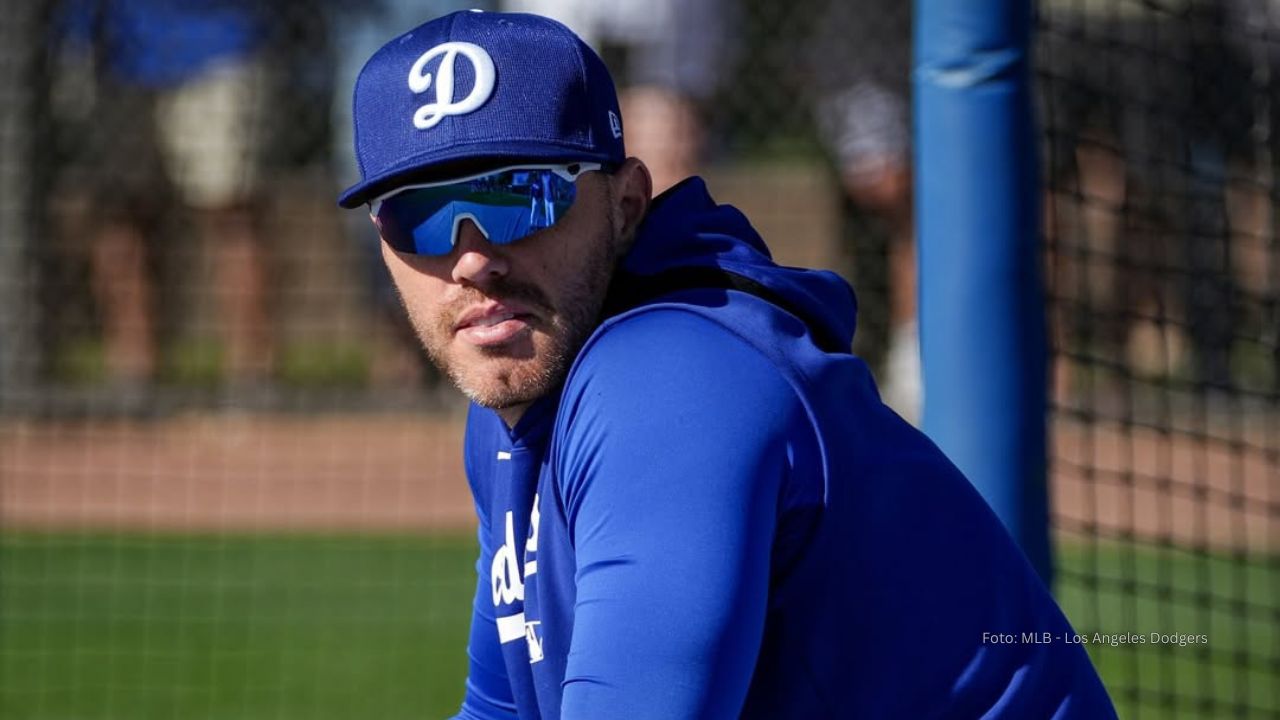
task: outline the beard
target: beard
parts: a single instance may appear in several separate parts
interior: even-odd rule
[[[497,410],[528,404],[559,389],[583,344],[598,325],[608,287],[618,260],[614,231],[615,223],[610,222],[600,237],[587,244],[587,255],[581,257],[579,266],[557,278],[558,303],[536,285],[504,277],[495,280],[483,291],[473,286],[464,287],[456,298],[438,308],[430,317],[422,317],[406,302],[410,317],[425,350],[435,366],[476,405]],[[530,342],[514,349],[508,345],[468,348],[480,357],[459,357],[460,349],[453,341],[455,320],[468,308],[487,301],[508,301],[532,309]]]

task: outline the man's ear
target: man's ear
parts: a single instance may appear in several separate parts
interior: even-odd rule
[[[624,238],[632,238],[647,214],[652,198],[652,180],[649,170],[641,160],[632,156],[626,160],[615,170],[610,179],[613,185],[613,194],[618,207],[621,233]]]

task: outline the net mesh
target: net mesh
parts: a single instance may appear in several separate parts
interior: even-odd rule
[[[426,363],[386,276],[366,217],[333,208],[335,193],[354,179],[347,94],[362,62],[384,42],[433,14],[491,2],[396,0],[351,4],[51,0],[8,4],[0,32],[0,357],[0,717],[402,717],[452,714],[461,695],[475,553],[473,512],[460,461],[462,403]],[[1046,160],[1046,251],[1056,367],[1050,456],[1058,593],[1125,717],[1280,717],[1280,604],[1277,390],[1276,92],[1280,82],[1280,10],[1269,0],[1198,4],[1168,0],[1040,0],[1036,76]],[[508,7],[558,13],[598,47],[620,82],[629,147],[665,179],[700,171],[719,200],[742,207],[783,264],[838,269],[859,289],[858,351],[873,365],[885,398],[908,417],[919,411],[910,161],[910,4],[892,0],[709,0],[622,2],[511,0]],[[252,27],[252,41],[211,72],[169,73],[230,27]],[[114,15],[124,6],[150,6],[167,31],[151,36]],[[195,6],[238,16],[191,21]]]
[[[462,693],[475,564],[474,513],[461,465],[462,400],[429,368],[385,274],[367,215],[335,209],[336,193],[358,177],[350,149],[350,89],[362,63],[383,43],[435,14],[494,2],[391,0],[357,3],[48,0],[6,4],[0,31],[0,352],[0,718],[442,717],[455,712]],[[628,144],[649,116],[662,131],[645,155],[657,173],[705,171],[720,200],[743,206],[785,263],[818,267],[842,263],[840,194],[813,124],[804,48],[823,0],[792,8],[761,0],[666,4],[718,17],[683,25],[698,32],[697,43],[654,35],[647,19],[660,4],[634,2],[631,21],[584,26],[627,92]],[[866,325],[884,316],[873,290],[862,297]],[[219,59],[202,68],[199,53],[221,44]],[[665,50],[711,46],[713,34],[721,47],[689,55]]]
[[[1280,432],[1277,403],[1280,253],[1276,238],[1276,105],[1280,95],[1280,5],[1268,2],[1156,2],[1043,0],[1039,5],[1037,72],[1046,160],[1046,238],[1055,370],[1052,411],[1053,521],[1057,536],[1057,591],[1078,630],[1096,643],[1089,648],[1123,717],[1280,717],[1280,554]]]

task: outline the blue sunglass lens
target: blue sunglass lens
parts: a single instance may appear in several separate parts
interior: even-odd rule
[[[493,244],[507,244],[552,225],[568,210],[576,196],[576,184],[549,170],[512,170],[447,185],[408,190],[383,200],[375,218],[382,236],[396,251],[426,255],[444,255],[449,253],[455,243],[455,236],[461,221],[468,218],[481,227]]]

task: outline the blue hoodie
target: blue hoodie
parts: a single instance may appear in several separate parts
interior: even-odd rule
[[[696,177],[667,192],[654,206],[621,270],[639,277],[687,267],[717,267],[756,282],[781,304],[738,290],[686,288],[610,317],[587,339],[560,393],[537,401],[511,430],[493,411],[473,406],[466,430],[466,467],[479,519],[479,579],[469,646],[470,670],[460,718],[978,718],[1112,719],[1114,712],[1096,673],[1045,587],[971,485],[931,442],[881,403],[866,365],[848,352],[823,352],[816,336],[850,346],[856,307],[850,286],[830,272],[778,267],[744,215],[730,206],[717,206]]]

